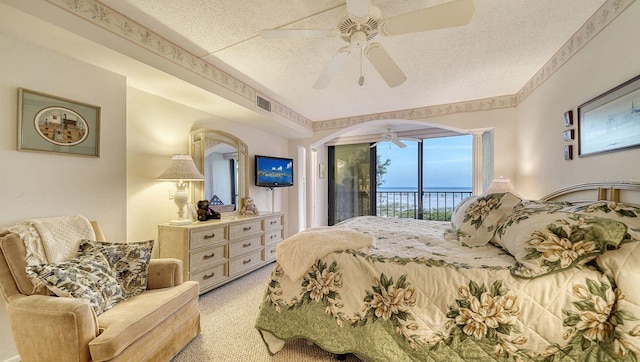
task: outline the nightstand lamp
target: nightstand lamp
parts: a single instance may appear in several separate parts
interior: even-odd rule
[[[202,182],[205,178],[196,167],[190,155],[182,154],[176,154],[172,157],[170,166],[156,179],[163,181],[176,181],[177,190],[174,195],[174,201],[178,208],[178,218],[170,221],[170,224],[175,225],[180,225],[191,224],[193,220],[184,217],[185,213],[184,208],[188,200],[188,194],[186,190],[189,181],[197,181]]]
[[[491,184],[485,192],[484,194],[497,193],[504,193],[508,192],[519,197],[513,185],[509,179],[502,176],[500,176],[493,180]]]

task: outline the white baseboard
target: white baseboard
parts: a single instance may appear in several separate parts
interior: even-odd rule
[[[21,360],[19,355],[17,355],[15,356],[10,358],[3,361],[1,362],[20,362]]]

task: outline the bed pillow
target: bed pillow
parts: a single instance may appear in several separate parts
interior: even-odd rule
[[[608,247],[616,248],[622,241],[627,233],[627,228],[625,224],[614,220],[594,217],[578,213],[554,212],[544,213],[518,213],[503,222],[496,233],[496,242],[516,259],[517,263],[512,269],[512,275],[529,279],[569,269],[577,265],[582,265],[606,251]]]
[[[56,295],[60,297],[68,297],[84,299],[88,301],[98,316],[125,299],[122,289],[106,258],[100,254],[95,254],[53,263],[27,266],[26,271],[36,287],[43,284]]]
[[[513,210],[522,200],[518,197],[510,193],[495,193],[479,196],[472,196],[462,201],[455,209],[452,216],[452,225],[458,239],[463,245],[470,246],[479,246],[486,245],[493,237],[497,225],[509,215]]]
[[[148,267],[150,262],[154,241],[150,240],[140,242],[116,243],[87,240],[82,240],[79,247],[78,256],[91,255],[99,254],[104,256],[113,270],[126,298],[128,299],[145,291],[147,287],[148,273]]]
[[[569,207],[566,207],[565,210],[603,218],[611,219],[625,223],[627,226],[630,239],[640,240],[640,205],[619,202],[607,201],[595,201],[597,202],[576,203]]]

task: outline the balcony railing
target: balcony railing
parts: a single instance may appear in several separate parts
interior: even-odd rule
[[[417,191],[380,191],[376,193],[377,211],[378,216],[397,218],[413,218],[417,219],[420,212]],[[424,191],[422,197],[422,211],[423,219],[427,220],[450,221],[454,208],[464,199],[472,195],[472,192],[460,191]]]

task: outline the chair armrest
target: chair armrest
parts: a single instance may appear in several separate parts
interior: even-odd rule
[[[156,289],[176,286],[183,283],[182,266],[181,260],[172,258],[161,258],[159,259],[151,259],[148,270],[148,274],[147,289]]]
[[[13,295],[6,305],[7,313],[15,343],[23,361],[36,360],[90,360],[90,354],[88,344],[100,333],[96,316],[88,301],[81,299],[39,295]]]

